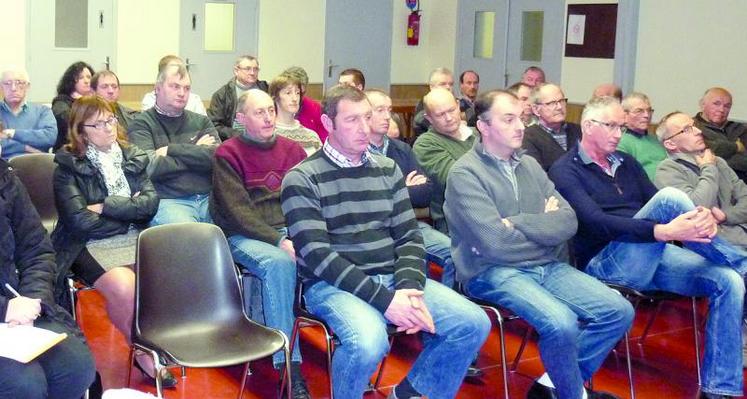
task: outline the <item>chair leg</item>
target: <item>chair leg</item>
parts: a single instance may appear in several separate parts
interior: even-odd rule
[[[496,308],[495,313],[496,317],[496,321],[498,325],[499,333],[501,356],[501,366],[503,377],[503,383],[504,395],[505,399],[509,399],[508,374],[508,369],[506,355],[505,335],[504,332],[503,319],[500,313]]]
[[[285,358],[285,372],[288,377],[286,381],[286,399],[292,399],[292,386],[291,365],[291,352],[290,352],[287,340],[284,346]]]
[[[660,311],[663,301],[659,301],[656,306],[653,314],[650,316],[645,328],[641,336],[640,336],[638,344],[642,346],[644,342],[655,319],[658,315]]]
[[[243,372],[238,399],[243,399],[243,395],[245,390],[246,382],[246,381],[248,377],[248,371],[250,363],[251,362],[247,362]],[[282,391],[282,384],[281,386],[281,393]],[[284,380],[284,375],[283,378]]]
[[[627,369],[629,385],[631,399],[635,399],[635,393],[632,368],[632,363],[630,350],[629,339],[629,332],[624,333],[624,341],[626,356]]]
[[[691,297],[692,311],[693,335],[695,348],[696,366],[697,377],[699,387],[701,384],[701,377],[700,354],[698,330],[697,302],[696,297]]]
[[[294,325],[292,331],[291,338],[289,344],[289,350],[292,354],[296,341],[296,339],[299,333],[300,329],[301,320],[297,318],[294,322]],[[288,384],[286,384],[286,379],[291,376],[284,369],[281,374],[282,374],[280,384],[281,393],[284,386],[291,386]],[[249,365],[247,365],[247,369],[244,371],[250,373]]]
[[[373,389],[374,391],[378,391],[380,383],[388,356],[388,353],[382,360],[374,382]],[[394,339],[394,335],[390,335],[389,338],[389,350],[390,352],[393,345]]]
[[[71,307],[71,313],[73,320],[77,321],[77,293],[78,289],[75,287],[75,283],[73,279],[69,278],[67,279],[68,287],[68,291],[70,299]]]
[[[518,351],[511,366],[511,370],[512,372],[516,371],[522,355],[525,349],[527,343],[533,331],[533,327],[529,326],[526,331],[523,338]]]
[[[332,337],[323,325],[323,331],[324,329],[325,336],[327,343],[327,369],[329,381],[329,395],[330,399],[334,399],[334,389],[332,371],[332,354],[334,350],[334,341]]]
[[[128,370],[126,383],[126,387],[130,387],[132,370],[134,366],[135,356],[135,351],[134,346],[130,345],[129,362],[129,366]]]
[[[165,367],[161,363],[158,354],[154,351],[150,351],[153,358],[155,369],[154,374],[155,372],[156,389],[158,398],[163,398],[163,387],[161,377],[161,370]]]

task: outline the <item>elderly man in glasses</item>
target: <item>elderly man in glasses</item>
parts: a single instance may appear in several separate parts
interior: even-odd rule
[[[625,119],[623,108],[614,97],[599,97],[591,100],[584,109],[581,120],[582,136],[581,142],[555,163],[549,173],[559,192],[573,207],[578,218],[578,232],[574,241],[578,266],[595,277],[639,290],[657,289],[689,296],[708,297],[709,311],[706,328],[706,341],[701,380],[701,397],[716,398],[742,395],[743,383],[740,328],[745,290],[742,274],[745,270],[747,253],[716,235],[719,215],[707,207],[697,206],[683,191],[669,187],[658,190],[648,178],[640,164],[630,155],[616,151]],[[664,137],[664,142],[684,136],[693,129],[689,120]],[[683,246],[672,245],[670,241],[682,242]]]
[[[653,181],[656,173],[656,169],[660,162],[666,158],[666,151],[654,134],[647,134],[654,110],[649,99],[645,94],[637,92],[632,92],[626,96],[622,101],[622,106],[625,113],[625,125],[622,136],[618,145],[618,150],[629,154],[635,158],[643,167],[649,179]]]
[[[57,135],[57,124],[50,108],[39,104],[27,103],[26,97],[30,84],[28,75],[25,70],[15,69],[3,71],[0,80],[0,90],[4,99],[0,104],[0,148],[2,148],[2,156],[6,159],[27,153],[47,152],[54,143]]]
[[[558,85],[550,83],[542,83],[534,87],[530,96],[530,101],[533,113],[537,116],[537,124],[526,128],[523,146],[527,154],[537,159],[544,170],[548,171],[554,162],[564,154],[578,142],[581,136],[581,130],[579,125],[565,121],[567,100],[562,90]]]

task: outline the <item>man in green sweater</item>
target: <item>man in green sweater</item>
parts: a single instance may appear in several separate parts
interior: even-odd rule
[[[457,277],[470,295],[498,304],[511,310],[526,320],[539,334],[540,353],[546,372],[530,387],[527,399],[552,398],[575,399],[614,397],[608,394],[585,390],[583,385],[601,365],[608,353],[632,324],[634,312],[630,303],[596,279],[559,260],[564,242],[575,235],[577,222],[573,209],[557,191],[538,162],[531,156],[521,154],[524,127],[520,119],[522,109],[516,96],[507,91],[497,90],[481,95],[476,102],[477,125],[480,135],[474,147],[453,166],[446,190],[445,212],[452,234],[452,250],[456,263]]]
[[[431,216],[434,228],[443,233],[448,235],[448,227],[443,215],[444,193],[449,172],[454,162],[471,148],[475,140],[476,132],[461,122],[459,105],[451,92],[441,88],[435,88],[424,97],[425,117],[431,125],[427,132],[418,137],[413,147],[416,158],[433,183],[433,195],[430,207]]]
[[[625,129],[618,145],[618,150],[629,154],[635,158],[643,167],[650,181],[654,181],[656,169],[660,162],[667,158],[667,154],[665,149],[654,135],[648,134],[648,129],[654,112],[649,99],[645,94],[637,92],[632,92],[626,96],[622,101],[622,105],[625,115]]]

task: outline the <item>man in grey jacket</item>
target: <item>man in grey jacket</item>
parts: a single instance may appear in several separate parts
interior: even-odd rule
[[[584,390],[583,384],[600,366],[609,351],[627,330],[634,318],[631,304],[596,279],[557,259],[564,243],[576,233],[577,223],[574,211],[558,193],[537,160],[520,152],[525,128],[520,119],[522,108],[517,97],[509,92],[497,90],[482,94],[476,101],[477,127],[481,134],[473,148],[457,161],[453,167],[446,185],[445,214],[450,227],[457,277],[469,294],[510,309],[523,318],[538,331],[540,354],[547,373],[541,376],[530,388],[527,398],[566,398],[570,399],[612,397],[608,394]]]

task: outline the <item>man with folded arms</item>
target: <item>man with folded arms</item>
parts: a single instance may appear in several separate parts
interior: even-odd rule
[[[695,124],[702,132],[706,143],[716,156],[723,158],[742,180],[747,179],[747,124],[729,120],[729,116],[732,105],[732,95],[727,89],[719,87],[712,87],[705,92],[699,103],[701,110],[694,118]]]
[[[496,90],[481,95],[476,102],[477,124],[480,135],[474,147],[454,164],[447,183],[445,213],[449,223],[458,278],[470,295],[498,304],[511,310],[523,318],[538,331],[540,353],[546,372],[530,388],[527,398],[605,398],[613,395],[585,390],[583,385],[601,365],[610,350],[622,337],[632,322],[634,312],[629,302],[594,278],[559,260],[564,242],[574,235],[577,224],[574,212],[559,193],[535,159],[521,153],[524,126],[520,119],[522,110],[519,100],[511,92]]]

